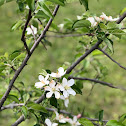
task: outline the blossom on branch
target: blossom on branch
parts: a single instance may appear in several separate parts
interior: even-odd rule
[[[59,99],[60,98],[60,94],[59,90],[60,92],[59,88],[59,84],[56,85],[56,83],[53,79],[49,84],[50,85],[45,87],[45,89],[44,87],[45,91],[49,91],[46,95],[47,98],[51,98],[54,93],[55,97],[55,98]]]
[[[63,91],[63,95],[66,99],[69,95],[70,94],[72,94],[74,97],[76,94],[76,92],[70,87],[74,85],[74,79],[71,79],[67,81],[67,79],[65,78],[63,78],[62,83],[62,85],[59,85],[60,90]]]
[[[49,74],[47,74],[45,78],[41,75],[38,76],[40,77],[38,77],[40,81],[41,82],[36,82],[35,85],[36,88],[44,88],[42,87],[48,84],[49,84],[48,77],[49,79]]]
[[[95,27],[98,23],[95,21],[94,17],[88,17],[87,20],[89,20],[91,24],[91,27]]]
[[[37,28],[32,25],[31,24],[31,28],[29,27],[26,29],[27,33],[27,35],[34,34],[32,33],[37,34]]]
[[[77,116],[74,116],[73,119],[69,119],[68,122],[73,126],[77,126],[81,125],[77,120]]]
[[[61,76],[65,75],[66,71],[65,72],[63,67],[61,67],[59,68],[57,73],[52,72],[50,75],[50,76],[58,78],[63,77]]]
[[[48,119],[46,119],[45,122],[46,125],[49,126],[58,126],[58,124],[57,123],[53,123]]]

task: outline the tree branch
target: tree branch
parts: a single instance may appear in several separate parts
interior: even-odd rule
[[[125,67],[121,65],[110,56],[104,51],[102,49],[98,48],[98,50],[99,50],[104,54],[115,63],[120,67],[126,70],[126,67]]]
[[[23,41],[24,45],[24,46],[26,49],[28,53],[28,55],[30,55],[30,51],[27,45],[25,38],[25,33],[30,20],[32,18],[31,14],[31,10],[29,10],[29,12],[28,17],[23,30],[21,40]]]
[[[86,54],[84,54],[79,58],[78,58],[76,62],[75,62],[67,69],[66,74],[69,74],[74,68],[75,67],[83,60],[92,52],[96,49],[97,49],[100,44],[101,44],[103,40],[99,40],[94,46],[91,46],[93,47],[84,53]]]
[[[38,45],[41,40],[43,39],[51,24],[53,20],[51,17],[47,24],[42,33],[35,43],[34,44],[30,51],[31,53],[31,55],[29,55],[27,54],[24,60],[21,65],[15,73],[15,74],[9,84],[8,88],[0,101],[0,110],[6,100],[8,95],[9,95],[10,92],[12,88],[14,83],[18,76],[25,66],[32,54]],[[56,15],[59,8],[59,5],[57,5],[53,13],[53,17],[54,16]]]
[[[88,78],[82,77],[77,77],[69,76],[68,80],[69,79],[81,80],[85,80],[97,83],[101,84],[105,86],[112,87],[110,88],[120,89],[126,91],[126,89],[124,88],[115,86],[110,83],[109,83],[95,79]]]
[[[126,11],[117,21],[116,23],[118,24],[122,22],[122,21],[126,16]]]

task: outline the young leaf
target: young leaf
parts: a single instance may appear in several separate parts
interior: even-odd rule
[[[50,1],[53,3],[63,6],[65,6],[64,0],[47,0]]]
[[[110,39],[106,38],[103,39],[106,44],[112,53],[114,52],[113,49],[113,43]]]
[[[107,122],[106,126],[126,126],[122,124],[122,123],[115,120],[109,120],[111,121]]]
[[[15,31],[16,30],[20,27],[23,22],[23,20],[21,20],[17,21],[11,28],[11,31]]]
[[[26,106],[22,106],[21,109],[22,112],[26,120],[28,114],[28,110]]]
[[[89,120],[84,118],[80,118],[82,119],[79,119],[79,123],[83,125],[84,126],[94,126],[92,122]]]
[[[103,118],[103,114],[104,110],[100,110],[102,111],[99,111],[99,121],[101,121],[102,123]]]
[[[88,4],[88,0],[79,0],[81,4],[83,4],[87,12],[88,9],[89,11]]]
[[[50,104],[55,107],[57,108],[58,106],[57,99],[55,97],[51,97],[50,100]]]
[[[86,20],[78,20],[76,21],[75,21],[72,27],[72,28],[76,28],[87,27],[87,28],[91,26],[91,25],[90,21]]]
[[[32,12],[33,11],[35,10],[35,0],[26,0],[26,1],[28,5]]]
[[[41,10],[48,16],[52,18],[53,18],[53,16],[51,12],[44,2],[39,2],[40,7],[40,11]]]
[[[19,103],[18,97],[14,95],[8,95],[8,99],[12,99],[10,100],[17,102],[15,103]]]

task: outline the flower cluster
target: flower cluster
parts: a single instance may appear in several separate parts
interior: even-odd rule
[[[72,125],[70,126],[80,126],[81,124],[77,121],[78,117],[76,116],[72,117],[74,118],[72,119],[68,117],[64,117],[61,113],[60,115],[56,110],[55,113],[56,115],[55,120],[58,121],[60,123],[64,123],[62,124],[68,123]],[[53,123],[48,119],[46,119],[45,122],[47,126],[58,126],[58,123]]]
[[[106,16],[106,14],[105,13],[101,13],[103,14],[99,17],[96,16],[92,17],[88,17],[87,20],[89,20],[91,24],[91,27],[96,27],[94,26],[98,25],[98,23],[105,21],[113,22],[118,20],[120,18],[112,18],[112,16]],[[79,16],[79,18],[80,18],[80,17]]]
[[[60,78],[64,75],[65,75],[66,71],[63,71],[65,70],[61,67],[59,68],[57,73],[52,72],[51,74],[47,74],[46,77],[45,77],[41,75],[39,75],[39,78],[38,76],[40,82],[36,82],[35,85],[36,88],[40,88],[45,90],[47,92],[46,94],[46,98],[50,98],[54,95],[56,99],[60,99],[64,100],[64,103],[66,107],[68,107],[69,101],[69,96],[71,95],[75,96],[76,94],[76,92],[70,87],[73,86],[75,82],[74,81],[73,79],[67,80],[65,77],[63,78],[61,83],[53,79]]]

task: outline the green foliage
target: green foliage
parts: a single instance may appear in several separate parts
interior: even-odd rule
[[[83,125],[84,126],[94,126],[92,122],[89,120],[84,118],[80,118],[82,119],[79,119],[79,123]]]

